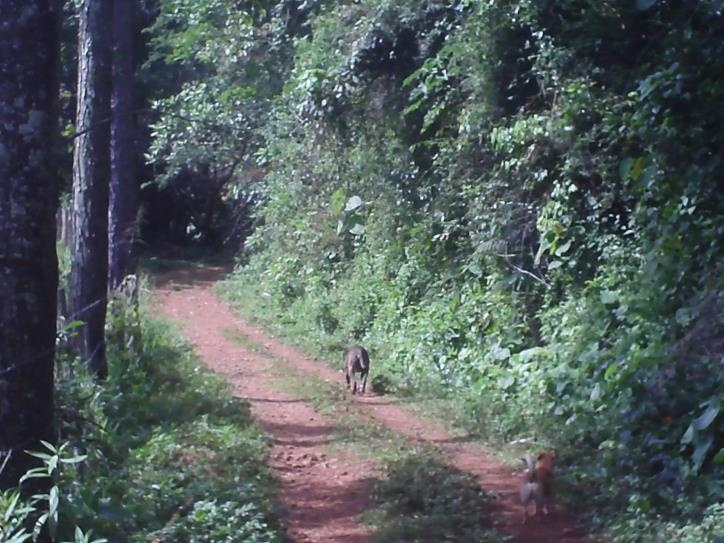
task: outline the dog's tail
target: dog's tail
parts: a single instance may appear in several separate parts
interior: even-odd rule
[[[527,454],[520,459],[525,462],[527,466],[527,482],[532,483],[536,483],[536,474],[535,465],[531,454]]]
[[[367,372],[369,369],[370,365],[370,361],[368,352],[364,349],[363,348],[360,354],[360,364],[363,371]]]
[[[529,453],[520,459],[527,464],[526,477],[520,489],[520,496],[521,502],[525,507],[532,500],[536,500],[537,503],[539,492],[539,487],[536,476],[533,458]],[[527,511],[526,513],[526,520],[527,518]]]

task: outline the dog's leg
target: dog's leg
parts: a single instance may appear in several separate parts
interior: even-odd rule
[[[368,370],[366,370],[362,372],[361,394],[365,394],[366,388],[366,383],[368,374]]]

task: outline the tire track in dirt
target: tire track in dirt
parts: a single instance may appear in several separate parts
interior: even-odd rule
[[[335,436],[335,420],[317,413],[305,399],[275,389],[272,357],[292,365],[295,369],[323,379],[344,382],[341,374],[307,357],[294,348],[268,335],[261,329],[234,315],[225,303],[219,300],[212,290],[213,282],[229,270],[207,268],[200,270],[183,270],[158,279],[154,305],[160,313],[180,325],[204,364],[230,381],[236,395],[250,402],[255,417],[272,437],[270,464],[281,480],[281,501],[286,507],[285,522],[292,542],[361,543],[370,541],[370,534],[355,518],[371,506],[369,492],[375,471],[374,462],[339,456],[330,457],[325,448]],[[371,394],[355,400],[355,408],[390,430],[415,440],[431,443],[438,447],[449,464],[455,468],[478,476],[483,489],[500,497],[486,505],[494,528],[511,535],[513,543],[584,543],[589,540],[575,526],[573,519],[559,512],[541,522],[521,523],[523,511],[516,498],[521,474],[491,458],[483,446],[467,441],[464,436],[454,435],[402,409],[389,397]],[[265,353],[228,338],[229,330],[248,339],[249,344],[264,345]]]
[[[214,294],[212,289],[214,274],[203,277],[203,281],[194,281],[192,277],[172,273],[170,278],[164,278],[154,292],[154,310],[179,325],[201,361],[212,370],[226,378],[233,386],[234,394],[250,403],[254,417],[271,437],[269,463],[279,478],[281,489],[280,500],[285,510],[284,519],[288,537],[293,543],[368,543],[369,531],[356,520],[356,516],[370,507],[369,491],[374,465],[354,458],[331,457],[324,453],[325,447],[334,437],[334,421],[317,413],[303,399],[279,390],[273,386],[273,364],[268,356],[228,338],[228,330],[242,324]]]

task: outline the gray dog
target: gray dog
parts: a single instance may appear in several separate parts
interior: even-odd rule
[[[344,351],[345,373],[347,385],[349,389],[352,382],[352,393],[357,394],[357,381],[354,373],[359,372],[361,380],[360,395],[365,393],[367,377],[369,371],[370,363],[369,355],[364,347],[357,345]]]

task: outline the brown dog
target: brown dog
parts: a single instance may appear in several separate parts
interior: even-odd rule
[[[527,465],[526,475],[520,490],[520,495],[524,510],[524,523],[528,522],[528,505],[531,501],[535,503],[536,508],[535,514],[539,519],[544,511],[547,516],[551,512],[552,508],[554,482],[553,463],[557,455],[555,451],[539,452],[534,466],[532,455],[526,455],[524,459]]]
[[[352,382],[352,393],[356,395],[358,388],[355,373],[359,372],[361,380],[360,394],[365,394],[366,383],[370,365],[369,355],[364,347],[358,345],[344,351],[345,375],[348,389]]]

